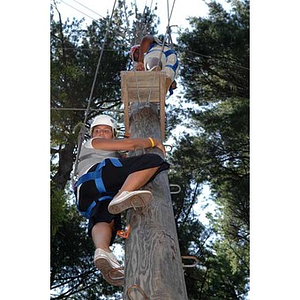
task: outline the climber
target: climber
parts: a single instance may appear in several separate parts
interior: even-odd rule
[[[176,53],[169,46],[165,45],[157,38],[151,35],[147,35],[142,38],[141,43],[133,46],[130,51],[130,56],[133,61],[137,63],[135,69],[138,71],[150,70],[151,71],[157,71],[164,70],[166,73],[166,94],[169,89],[170,95],[173,94],[173,90],[177,87],[175,79],[178,73],[179,68],[179,64]]]
[[[157,174],[169,168],[169,164],[157,154],[149,153],[138,156],[124,158],[120,158],[119,151],[128,151],[135,150],[136,147],[150,148],[157,147],[165,154],[165,149],[161,142],[155,138],[136,138],[116,139],[117,127],[117,122],[111,117],[107,115],[99,115],[92,121],[90,132],[91,138],[82,145],[81,151],[79,156],[78,171],[78,179],[74,186],[74,190],[78,210],[84,214],[89,220],[88,233],[91,237],[96,249],[94,255],[94,263],[103,275],[106,281],[113,285],[119,286],[124,284],[124,271],[109,247],[114,241],[117,230],[121,229],[121,218],[120,213],[125,210],[133,207],[134,209],[144,207],[149,204],[152,198],[152,194],[149,190],[141,189],[155,178]]]

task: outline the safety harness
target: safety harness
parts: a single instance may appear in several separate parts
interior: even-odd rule
[[[107,192],[102,179],[102,170],[108,160],[116,167],[122,167],[122,164],[119,159],[115,158],[107,158],[97,165],[96,169],[83,175],[78,179],[74,185],[73,189],[75,194],[76,200],[76,204],[79,211],[81,213],[87,218],[89,219],[91,214],[92,209],[95,207],[98,202],[105,200],[111,199],[114,197],[112,196],[107,194]],[[95,182],[96,187],[98,190],[100,194],[105,194],[107,195],[102,196],[96,200],[93,201],[85,211],[80,210],[79,205],[79,199],[77,199],[77,188],[82,184],[93,179]]]

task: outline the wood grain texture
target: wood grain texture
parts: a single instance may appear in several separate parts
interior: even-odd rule
[[[124,113],[125,135],[130,134],[129,125],[129,108],[133,102],[137,102],[141,105],[145,104],[149,106],[149,103],[159,103],[160,117],[160,122],[161,138],[164,142],[165,136],[165,108],[166,86],[166,75],[164,71],[121,71],[121,98],[124,105]]]
[[[165,89],[166,76],[164,72],[160,71],[140,71],[136,72],[132,71],[121,71],[121,82],[123,83],[122,90],[127,92],[123,93],[122,100],[124,102],[128,101],[131,102],[160,102],[161,90],[164,92],[163,99],[165,98]]]
[[[129,299],[127,295],[127,290],[134,285],[140,287],[150,300],[187,300],[187,296],[183,270],[176,229],[169,186],[168,172],[164,171],[157,176],[154,181],[146,186],[153,194],[153,200],[146,208],[134,210],[130,209],[127,213],[127,224],[131,224],[131,231],[129,236],[125,243],[125,276],[124,299]],[[135,103],[131,108],[131,137],[146,137],[151,136],[156,138],[160,138],[160,127],[158,114],[155,104],[143,107]],[[138,289],[132,289],[130,293],[130,299],[139,300],[145,298]],[[150,151],[162,155],[161,151],[157,149],[151,149]]]

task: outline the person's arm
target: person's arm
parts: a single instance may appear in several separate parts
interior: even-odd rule
[[[119,139],[121,140],[116,139],[112,139],[94,138],[91,143],[93,148],[98,149],[104,150],[119,151],[131,151],[135,150],[136,147],[151,148],[156,147],[160,149],[165,155],[165,148],[159,139],[153,138],[137,138]]]
[[[145,54],[148,50],[151,44],[155,42],[155,40],[153,36],[151,35],[147,35],[142,38],[142,39],[139,50],[139,58],[137,62],[137,67],[135,68],[139,71],[143,71],[144,69],[144,52]]]
[[[139,57],[138,62],[143,62],[144,60],[144,53],[146,53],[152,43],[156,42],[155,41],[154,37],[151,35],[147,35],[142,38],[142,39],[139,50]]]

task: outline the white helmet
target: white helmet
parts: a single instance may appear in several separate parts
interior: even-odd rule
[[[112,127],[113,131],[113,135],[115,138],[117,131],[117,124],[116,120],[115,120],[111,117],[107,115],[100,115],[96,117],[95,118],[92,123],[90,129],[90,135],[92,135],[93,126],[94,127],[100,125],[107,125],[111,127]]]

